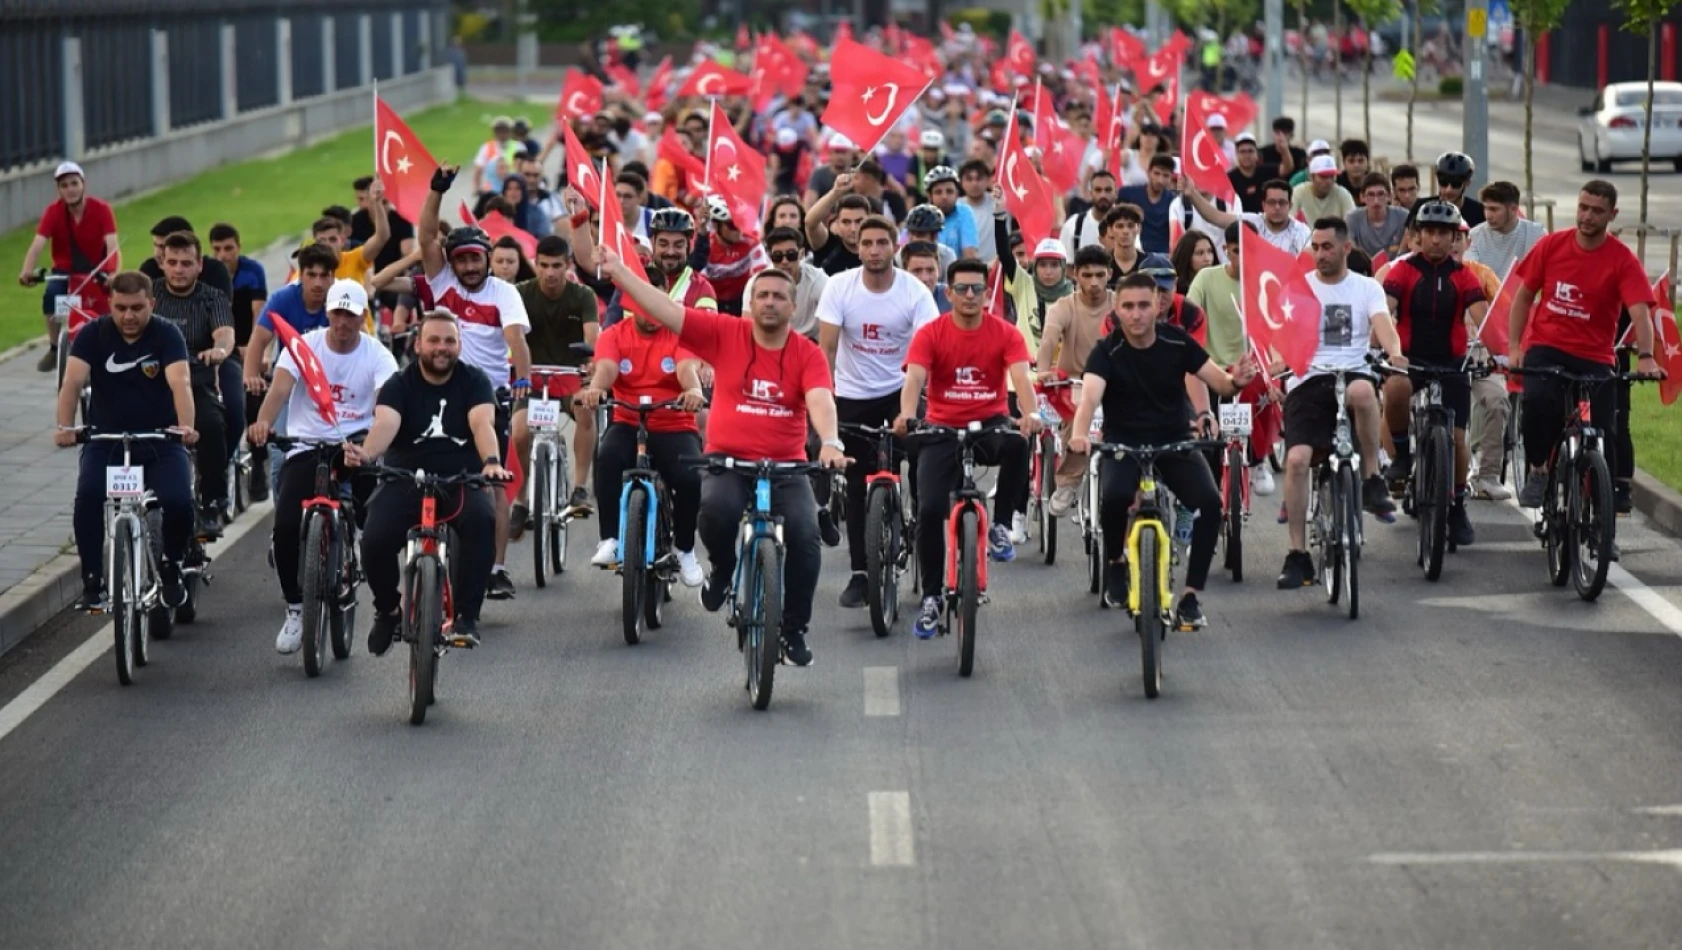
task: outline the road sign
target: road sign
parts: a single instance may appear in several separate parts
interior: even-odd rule
[[[1466,36],[1472,39],[1483,39],[1487,34],[1487,26],[1488,14],[1486,10],[1478,7],[1471,7],[1467,9]]]
[[[1513,19],[1508,4],[1505,0],[1491,0],[1488,13],[1488,19],[1491,26],[1497,29],[1504,29],[1512,25]]]

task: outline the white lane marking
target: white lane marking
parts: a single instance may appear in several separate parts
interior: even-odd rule
[[[871,865],[881,867],[908,867],[915,864],[909,793],[904,791],[874,791],[868,793]]]
[[[1632,810],[1637,813],[1646,815],[1676,817],[1682,817],[1682,805],[1673,804],[1669,805],[1639,807]]]
[[[1682,849],[1617,852],[1465,852],[1425,853],[1384,853],[1369,855],[1367,860],[1373,864],[1402,866],[1545,863],[1617,862],[1666,865],[1682,870]]]
[[[865,693],[865,716],[870,717],[891,717],[900,715],[900,699],[898,677],[898,668],[894,666],[868,667],[863,668]]]
[[[0,709],[0,741],[4,739],[86,669],[114,647],[113,626],[107,623],[31,685]],[[272,502],[265,501],[250,506],[235,524],[227,528],[222,539],[207,546],[207,551],[212,558],[235,543],[261,523],[272,508]]]
[[[1609,566],[1608,579],[1620,592],[1645,611],[1673,634],[1682,637],[1682,611],[1629,572],[1618,563],[1614,562]],[[1516,496],[1502,502],[1522,514],[1526,521],[1533,524],[1536,519],[1532,509],[1526,509],[1519,506]]]

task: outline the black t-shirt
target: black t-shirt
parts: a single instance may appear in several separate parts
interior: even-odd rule
[[[112,317],[106,316],[77,333],[68,354],[89,364],[91,395],[88,423],[96,428],[111,431],[150,431],[178,424],[173,395],[166,378],[165,368],[188,359],[186,344],[181,332],[169,319],[151,318],[133,343],[124,340]]]
[[[1268,144],[1259,149],[1258,154],[1261,165],[1271,171],[1274,177],[1283,177],[1278,174],[1282,161],[1282,156],[1276,145]],[[1292,174],[1306,169],[1308,158],[1306,150],[1301,147],[1293,145],[1289,149],[1292,160]]]
[[[225,265],[220,260],[207,256],[203,258],[201,272],[198,281],[219,290],[227,297],[232,298],[233,292],[231,277]],[[138,268],[141,272],[154,281],[162,279],[165,275],[155,258],[147,258]]]
[[[378,272],[395,263],[403,256],[402,243],[415,237],[414,226],[394,210],[388,209],[389,238],[373,262],[374,271]],[[374,235],[374,227],[371,216],[365,209],[359,209],[353,214],[350,241],[355,247],[364,244]]]
[[[1237,167],[1230,169],[1227,174],[1229,179],[1237,193],[1242,210],[1249,213],[1261,213],[1263,209],[1263,184],[1277,177],[1277,169],[1258,164],[1253,174],[1246,175]]]
[[[1185,386],[1185,376],[1201,369],[1209,360],[1207,352],[1180,328],[1158,322],[1153,345],[1140,349],[1127,342],[1123,334],[1117,331],[1098,342],[1089,355],[1084,372],[1102,377],[1106,386],[1102,401],[1105,441],[1135,444],[1160,444],[1188,438],[1193,411]]]
[[[473,439],[468,419],[469,410],[476,406],[495,403],[490,379],[477,368],[458,362],[450,378],[442,384],[429,383],[422,374],[419,363],[413,363],[386,381],[379,392],[377,405],[394,408],[403,417],[398,432],[388,451],[389,463],[395,467],[413,470],[422,468],[443,475],[453,475],[482,469],[482,460]]]
[[[848,250],[840,238],[831,231],[825,244],[813,250],[813,262],[828,275],[833,275],[862,266],[862,262],[857,252]]]

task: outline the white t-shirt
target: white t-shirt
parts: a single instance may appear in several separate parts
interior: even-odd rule
[[[1061,230],[1060,238],[1068,255],[1068,260],[1072,269],[1075,254],[1083,247],[1101,244],[1101,220],[1093,219],[1090,210],[1077,216],[1071,216],[1066,219]]]
[[[817,321],[841,328],[833,374],[836,396],[851,399],[875,399],[903,389],[905,359],[913,334],[924,324],[940,316],[931,293],[921,282],[902,269],[893,269],[894,283],[885,293],[872,293],[863,284],[864,269],[860,266],[829,277],[817,306]]]
[[[324,328],[304,333],[302,340],[314,354],[332,388],[338,421],[336,429],[321,418],[290,352],[282,346],[276,368],[284,370],[296,380],[287,404],[286,431],[290,437],[317,441],[329,441],[368,430],[372,424],[379,388],[399,369],[390,351],[367,333],[361,335],[358,347],[351,353],[341,354],[332,350],[327,341],[328,330]],[[308,450],[300,446],[288,451],[288,457]]]
[[[1293,255],[1299,255],[1310,243],[1312,232],[1308,225],[1293,217],[1288,220],[1288,226],[1283,231],[1273,232],[1261,213],[1243,213],[1241,219],[1254,224],[1260,236],[1272,246]],[[1218,240],[1217,247],[1221,246]]]
[[[1319,345],[1311,362],[1312,366],[1325,366],[1351,370],[1366,369],[1366,357],[1370,347],[1372,320],[1377,315],[1388,315],[1388,306],[1382,286],[1371,278],[1348,271],[1336,284],[1324,284],[1316,271],[1307,276],[1308,283],[1321,304]],[[1321,374],[1311,371],[1303,379],[1308,379]]]
[[[1170,204],[1169,215],[1171,233],[1177,230],[1181,235],[1188,230],[1187,226],[1188,216],[1191,230],[1201,231],[1212,239],[1218,263],[1223,265],[1227,262],[1225,251],[1225,229],[1217,226],[1203,217],[1193,206],[1182,197],[1176,196]],[[1231,211],[1225,198],[1213,197],[1209,200],[1220,211]]]
[[[458,281],[447,261],[442,273],[427,277],[437,305],[454,313],[459,320],[462,360],[486,373],[494,387],[504,385],[508,376],[508,345],[503,333],[504,327],[517,326],[524,333],[530,333],[530,321],[523,301],[513,285],[494,276],[488,276],[478,290],[469,292]]]

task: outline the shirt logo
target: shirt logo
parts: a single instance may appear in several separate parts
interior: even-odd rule
[[[765,402],[779,402],[782,397],[782,391],[780,386],[776,381],[761,379],[750,379],[748,395],[751,400]]]
[[[1562,303],[1574,305],[1582,302],[1582,293],[1579,287],[1573,284],[1562,282],[1556,282],[1553,295]]]
[[[661,359],[660,367],[663,373],[671,373],[675,372],[675,361],[671,356],[667,356]]]
[[[147,378],[151,379],[155,378],[158,374],[160,370],[160,365],[158,361],[154,360],[147,360],[140,365],[141,373]]]
[[[954,372],[955,384],[961,386],[975,386],[981,384],[981,373],[977,367],[969,366],[957,367]]]
[[[454,442],[459,446],[466,444],[467,439],[460,439],[449,436],[444,429],[442,420],[447,404],[447,399],[441,397],[437,412],[432,418],[428,428],[418,437],[417,441],[436,439],[447,439]]]
[[[860,328],[861,339],[874,341],[880,339],[880,334],[881,326],[876,324],[863,324]]]
[[[107,359],[105,367],[108,373],[116,374],[128,371],[140,366],[142,362],[150,358],[150,353],[127,363],[116,363],[114,354],[110,354]]]
[[[633,366],[632,361],[628,358],[622,358],[619,362],[619,371],[624,374],[628,374],[632,372]]]

